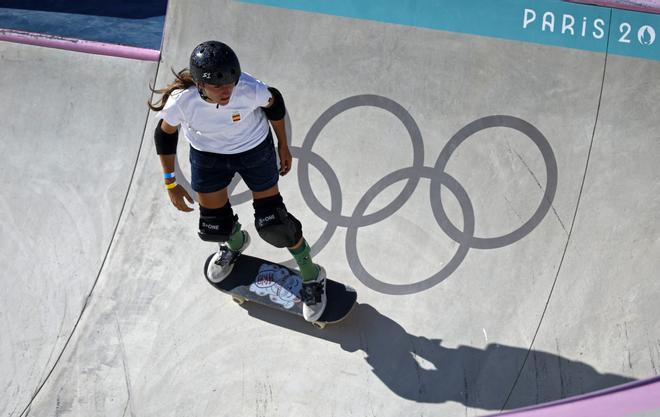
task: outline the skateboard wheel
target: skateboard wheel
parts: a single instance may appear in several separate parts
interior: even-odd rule
[[[245,298],[241,297],[235,297],[237,296],[233,297],[232,296],[232,300],[239,305],[241,305],[246,301]]]
[[[313,325],[319,329],[324,329],[326,325],[326,323],[322,322],[314,322]]]

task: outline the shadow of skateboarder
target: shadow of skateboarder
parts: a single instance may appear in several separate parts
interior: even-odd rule
[[[377,311],[373,306],[366,304],[357,304],[352,312],[342,323],[328,327],[324,330],[317,330],[287,314],[273,314],[269,309],[253,304],[245,308],[249,315],[264,321],[338,344],[347,352],[362,352],[373,373],[394,393],[403,398],[423,403],[457,402],[469,407],[491,410],[511,409],[538,404],[598,390],[630,382],[634,379],[612,374],[601,374],[588,364],[562,357],[552,353],[492,343],[482,349],[469,346],[460,346],[452,348],[442,346],[442,340],[409,334],[402,326]]]

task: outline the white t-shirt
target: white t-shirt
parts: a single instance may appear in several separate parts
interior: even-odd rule
[[[267,85],[243,71],[228,103],[225,107],[204,101],[200,96],[195,85],[183,90],[175,90],[168,99],[163,110],[157,113],[156,117],[164,120],[172,126],[181,126],[184,136],[188,140],[192,147],[200,151],[224,154],[236,154],[253,148],[265,139],[269,131],[269,125],[266,117],[260,107],[266,107],[272,96],[268,90]]]

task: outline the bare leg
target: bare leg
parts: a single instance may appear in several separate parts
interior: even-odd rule
[[[210,193],[198,193],[199,204],[205,208],[211,209],[215,209],[220,208],[227,204],[228,200],[228,193],[226,188],[219,191]]]

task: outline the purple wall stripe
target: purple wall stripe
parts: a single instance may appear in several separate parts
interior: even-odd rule
[[[610,7],[649,13],[660,13],[660,3],[656,0],[647,0],[643,1],[639,0],[637,2],[616,0],[564,0],[574,3],[579,3],[596,5],[606,7]]]
[[[618,417],[651,412],[660,413],[660,377],[656,376],[647,380],[637,381],[596,392],[539,405],[515,410],[499,414],[496,416],[519,417]]]
[[[160,51],[151,49],[142,48],[118,45],[75,39],[52,35],[42,34],[6,29],[0,29],[0,40],[18,43],[34,45],[87,53],[120,57],[148,61],[158,61],[160,58]]]

